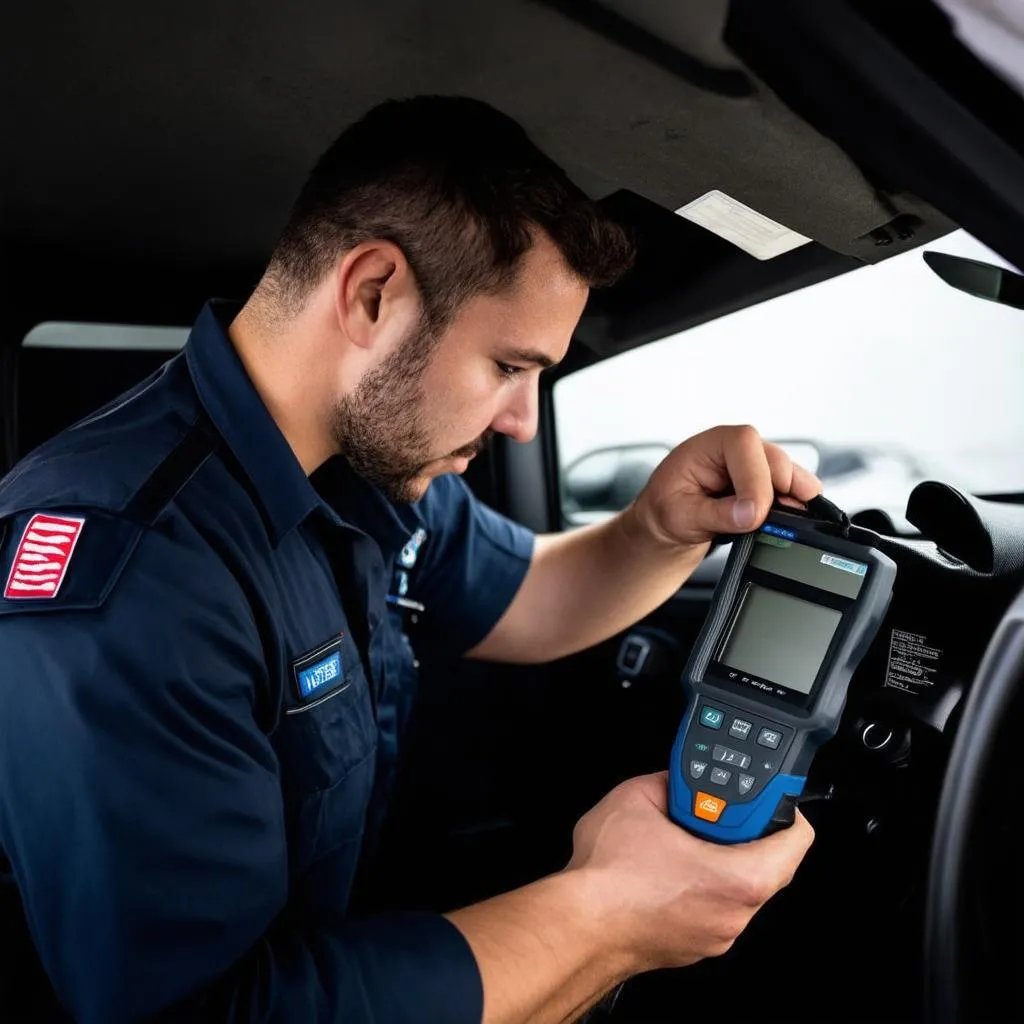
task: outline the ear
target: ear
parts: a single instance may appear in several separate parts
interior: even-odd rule
[[[386,346],[390,339],[404,337],[408,329],[419,318],[419,295],[407,260],[398,246],[385,240],[371,240],[355,247],[346,253],[336,269],[335,282],[335,305],[338,324],[344,334],[357,346],[368,349]]]

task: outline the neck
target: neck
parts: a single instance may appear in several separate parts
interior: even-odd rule
[[[230,325],[229,336],[254,386],[307,476],[337,452],[328,427],[330,400],[330,381],[322,371],[330,362],[320,344],[313,340],[324,336],[315,323],[315,311],[307,308],[287,319],[264,316],[251,299]]]

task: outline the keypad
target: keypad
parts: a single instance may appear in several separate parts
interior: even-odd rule
[[[684,775],[692,780],[699,780],[708,787],[705,795],[726,803],[745,802],[754,799],[777,772],[793,735],[792,729],[771,720],[745,711],[741,712],[711,698],[705,698],[700,704],[685,739],[682,760]]]

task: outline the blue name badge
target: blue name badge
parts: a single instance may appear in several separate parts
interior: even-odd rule
[[[331,641],[302,656],[293,663],[293,671],[298,697],[303,704],[312,703],[345,686],[346,682],[341,654],[342,634]]]

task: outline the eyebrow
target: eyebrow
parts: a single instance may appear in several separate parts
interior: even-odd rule
[[[515,361],[528,363],[532,363],[539,366],[543,369],[549,368],[555,365],[555,361],[547,355],[539,350],[527,348],[516,348],[507,351],[504,355],[504,358],[510,361]]]

